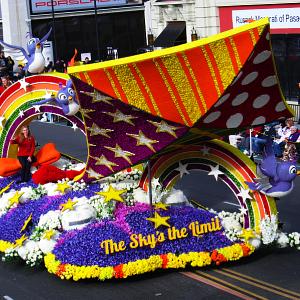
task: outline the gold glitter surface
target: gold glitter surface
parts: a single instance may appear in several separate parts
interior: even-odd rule
[[[183,113],[172,90],[172,89],[165,76],[157,60],[153,60],[153,61],[163,80],[174,103],[176,108],[182,119],[185,124],[189,126],[189,124],[185,118]]]
[[[196,88],[198,94],[200,98],[204,111],[205,113],[207,110],[207,108],[206,103],[204,98],[200,87],[198,83],[195,75],[187,57],[185,53],[183,51],[181,54],[188,69],[191,77],[192,77],[193,82]]]
[[[114,92],[118,99],[121,99],[121,96],[114,82],[112,77],[107,69],[104,69],[104,71],[109,80],[110,83],[114,91]]]
[[[93,86],[92,80],[90,78],[87,72],[83,72],[85,79],[86,77],[86,81],[89,85]]]
[[[220,40],[218,41],[210,44],[210,48],[213,54],[220,74],[222,83],[223,83],[223,88],[226,89],[232,81],[236,74],[235,74],[231,59],[225,40]]]
[[[142,82],[143,85],[149,97],[157,115],[161,117],[161,114],[159,109],[154,98],[148,85],[146,81],[138,67],[134,62],[133,65],[133,66],[139,77]]]
[[[254,47],[256,44],[256,39],[255,34],[252,28],[249,32],[250,34],[253,45]]]
[[[194,123],[198,120],[201,115],[197,100],[196,99],[187,77],[183,69],[177,56],[173,55],[171,56],[166,56],[161,58],[162,61],[174,84],[176,88],[187,113],[191,121]]]
[[[231,37],[230,36],[229,40],[234,53],[235,57],[238,67],[239,71],[242,67],[242,66],[239,55],[234,39]]]
[[[143,94],[140,89],[137,82],[128,65],[120,65],[112,68],[119,81],[120,84],[128,100],[128,103],[140,109],[150,113],[151,112],[148,106]]]
[[[208,66],[216,89],[218,96],[219,98],[221,95],[221,93],[216,76],[216,75],[211,62],[208,54],[205,48],[205,47],[204,48],[203,46],[199,48],[201,49],[203,53]]]

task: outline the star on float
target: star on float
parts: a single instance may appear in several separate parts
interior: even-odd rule
[[[168,123],[163,120],[162,119],[160,123],[149,120],[147,121],[156,127],[157,127],[156,130],[157,133],[161,133],[164,132],[169,134],[176,138],[177,138],[177,136],[175,132],[175,130],[178,130],[179,128],[168,124]]]
[[[24,111],[22,110],[19,111],[19,116],[20,118],[24,117]]]
[[[239,207],[240,212],[242,215],[246,215],[248,211],[245,207],[241,207],[240,209]]]
[[[246,199],[250,199],[251,200],[252,198],[249,194],[250,190],[248,189],[241,188],[240,193],[236,195],[242,197],[243,201],[243,203]]]
[[[21,227],[20,233],[25,230],[28,225],[32,219],[32,212],[27,219],[25,221],[22,228]]]
[[[40,109],[41,105],[35,105],[33,106],[35,110],[35,112],[40,112]]]
[[[130,124],[130,125],[135,126],[135,125],[132,121],[132,119],[134,119],[138,118],[131,115],[127,115],[121,112],[120,110],[116,109],[117,110],[113,113],[114,112],[102,112],[113,117],[113,123],[124,122]]]
[[[156,152],[152,145],[152,144],[157,143],[158,143],[158,141],[151,139],[146,136],[145,135],[140,129],[138,135],[134,134],[131,134],[127,133],[127,135],[135,139],[136,139],[137,143],[136,145],[139,146],[144,146],[148,147],[151,151]]]
[[[96,165],[103,165],[110,169],[112,172],[113,170],[112,166],[118,166],[117,164],[113,162],[108,160],[104,155],[100,155],[102,156],[100,158],[91,156],[90,157],[96,160],[95,166]]]
[[[48,92],[50,91],[46,90],[45,97],[45,99],[50,99],[54,97],[54,93],[52,92]]]
[[[27,237],[24,233],[22,236],[22,237],[16,240],[15,241],[14,248],[19,247],[21,247],[23,244],[26,239],[27,241]]]
[[[126,160],[129,164],[133,164],[132,163],[129,157],[132,156],[136,155],[135,154],[131,152],[123,150],[117,143],[115,147],[116,148],[105,146],[103,146],[107,149],[115,153],[115,158],[122,158]]]
[[[98,180],[104,176],[100,174],[95,171],[91,168],[90,168],[85,172],[87,173],[89,178],[96,178],[94,179]]]
[[[79,92],[87,95],[93,98],[92,101],[92,103],[102,102],[106,103],[110,105],[113,105],[110,101],[114,99],[108,96],[103,94],[96,90],[93,91],[95,92],[89,92],[81,91]]]
[[[56,191],[58,191],[62,193],[63,195],[67,189],[71,188],[71,187],[67,182],[63,182],[61,183],[57,183],[57,186]]]
[[[61,204],[61,211],[63,212],[67,210],[74,210],[74,205],[79,201],[73,201],[70,197],[67,202],[63,204]]]
[[[74,123],[72,123],[72,128],[75,132],[78,128],[78,126]]]
[[[177,171],[180,173],[180,178],[182,178],[184,174],[189,174],[189,171],[187,170],[188,164],[183,165],[180,160],[179,162],[179,166],[174,170]]]
[[[242,238],[247,242],[249,239],[254,238],[255,238],[255,235],[252,229],[244,229],[243,227],[242,232],[243,233],[238,236]]]
[[[91,116],[90,118],[89,113],[92,113],[96,111],[93,109],[86,109],[80,108],[80,110],[79,110],[84,117],[84,118],[91,119]]]
[[[160,186],[159,178],[155,178],[151,179],[151,184],[154,189],[156,189],[156,187]]]
[[[25,93],[27,91],[27,87],[30,86],[30,83],[26,82],[26,78],[25,77],[19,80],[21,90],[22,89],[24,89]]]
[[[112,138],[109,135],[109,133],[114,131],[114,130],[102,128],[100,128],[97,124],[93,123],[91,128],[90,126],[88,129],[91,133],[90,135],[93,136],[97,135],[101,135],[108,138]]]
[[[13,204],[18,204],[19,202],[20,197],[25,193],[23,192],[17,191],[14,195],[14,196],[9,199],[9,203],[11,207]]]
[[[205,145],[201,147],[200,151],[201,151],[203,156],[209,155],[209,152],[210,148]]]
[[[4,128],[3,127],[3,122],[5,122],[5,120],[6,120],[4,116],[0,116],[0,127]]]
[[[53,229],[49,230],[47,230],[43,236],[43,238],[49,240],[53,237],[55,233]]]
[[[147,218],[145,219],[154,223],[155,230],[156,229],[160,226],[163,226],[170,227],[170,223],[169,225],[167,222],[170,218],[169,216],[165,217],[160,216],[155,210],[154,215],[154,217]]]
[[[156,203],[153,205],[155,209],[159,209],[168,210],[168,208],[167,208],[169,205],[164,204],[160,202],[158,203]]]
[[[215,165],[217,166],[210,166],[211,170],[208,174],[209,175],[213,175],[215,177],[216,181],[218,180],[218,176],[221,175],[225,174],[219,170],[219,165]]]
[[[111,202],[109,201],[113,200],[121,202],[124,202],[123,198],[120,196],[127,191],[126,189],[120,190],[114,189],[110,184],[109,187],[107,191],[103,192],[95,192],[95,193],[104,197],[105,198],[105,202]]]

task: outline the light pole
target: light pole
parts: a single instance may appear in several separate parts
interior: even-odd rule
[[[98,34],[99,35],[98,29],[97,18],[98,14],[97,16],[97,7],[96,0],[94,0],[94,6],[95,22],[95,28],[96,34],[97,50],[97,57],[99,62],[100,60],[100,51],[99,38]]]
[[[55,23],[55,16],[54,7],[53,0],[51,0],[52,16],[52,23],[53,31],[54,47],[55,52],[54,55],[54,62],[53,62],[54,64],[57,58],[57,47],[56,38]]]

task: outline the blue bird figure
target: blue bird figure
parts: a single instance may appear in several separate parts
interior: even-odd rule
[[[68,80],[66,85],[64,88],[62,84],[60,84],[60,89],[57,94],[56,97],[51,97],[38,102],[33,103],[32,105],[41,105],[49,102],[54,101],[62,108],[64,114],[68,116],[73,115],[74,115],[79,111],[80,107],[78,100],[76,98],[76,94],[73,88],[72,80]]]
[[[272,144],[272,140],[268,139],[267,143],[264,150],[263,157],[261,163],[257,165],[257,174],[260,178],[253,178],[254,182],[245,182],[251,190],[260,192],[268,196],[281,198],[289,194],[292,190],[294,185],[293,182],[297,175],[299,175],[299,170],[298,172],[295,164],[291,162],[284,162],[286,161],[278,162],[276,159],[273,149]]]
[[[52,27],[47,34],[41,39],[33,37],[31,37],[27,43],[27,47],[28,53],[26,51],[23,47],[8,44],[0,40],[0,43],[5,46],[5,47],[10,48],[13,50],[17,50],[21,52],[27,61],[27,62],[24,67],[24,70],[27,71],[32,74],[38,74],[43,72],[44,71],[45,63],[45,59],[42,53],[43,49],[43,45],[50,35],[52,30]]]

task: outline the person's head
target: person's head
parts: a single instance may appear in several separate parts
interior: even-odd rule
[[[0,53],[0,57],[3,58],[4,56],[4,52],[2,50]]]
[[[8,56],[7,58],[8,60],[12,60],[11,56]]]
[[[299,129],[295,126],[291,126],[290,129],[292,134],[297,132],[298,130]]]
[[[89,62],[89,58],[87,56],[85,59],[85,62]]]
[[[24,68],[22,64],[19,64],[18,67],[18,69],[23,70],[23,68]]]
[[[10,83],[9,79],[5,76],[4,76],[2,77],[1,78],[1,82],[3,87],[7,87],[11,84]]]
[[[286,126],[290,128],[290,127],[294,125],[294,122],[292,118],[288,118],[285,122]]]
[[[19,137],[21,141],[25,138],[30,137],[31,135],[31,133],[28,125],[23,125],[20,130],[20,132]]]

